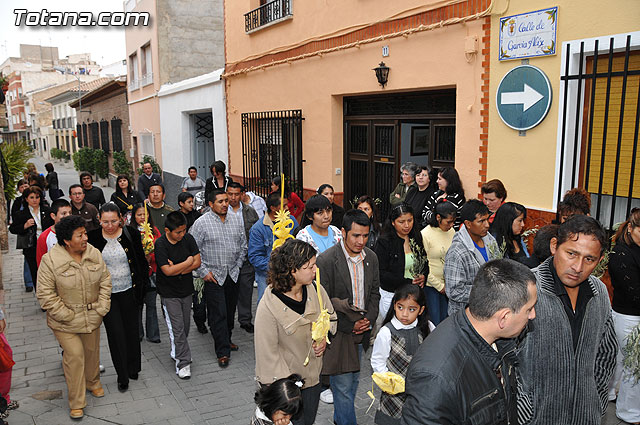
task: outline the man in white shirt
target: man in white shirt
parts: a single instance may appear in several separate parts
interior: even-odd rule
[[[185,178],[181,186],[182,192],[189,192],[195,197],[196,194],[201,191],[204,191],[205,187],[205,181],[198,176],[196,167],[192,166],[188,168],[188,177]]]

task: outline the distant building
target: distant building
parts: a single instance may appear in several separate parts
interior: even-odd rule
[[[87,140],[87,136],[83,133],[82,135],[77,135],[77,121],[76,110],[69,105],[76,101],[86,94],[97,88],[98,88],[112,80],[108,78],[99,78],[99,79],[70,86],[69,89],[54,96],[44,99],[52,105],[52,125],[54,133],[55,145],[50,146],[64,150],[71,154],[75,153],[79,148],[78,139]],[[88,131],[88,140],[91,140],[90,146],[100,148],[97,124],[92,124],[87,128],[83,127],[83,131]]]
[[[122,76],[127,76],[127,65],[126,58],[107,65],[103,66],[99,69],[99,74],[101,77],[116,78]]]
[[[50,158],[50,151],[51,147],[56,147],[55,140],[55,133],[53,127],[53,112],[51,104],[45,100],[68,90],[78,83],[71,81],[63,84],[55,85],[25,93],[31,104],[29,114],[31,122],[31,138],[37,153],[45,158]]]
[[[73,73],[82,81],[89,81],[98,78],[99,65],[92,61],[89,53],[69,55],[62,59],[58,57],[58,47],[20,44],[20,57],[9,57],[0,64],[0,73],[9,79],[9,88],[6,101],[7,127],[0,127],[0,137],[7,141],[26,139],[35,144],[33,133],[37,129],[32,128],[31,117],[31,111],[32,103],[26,94],[55,85],[77,80]],[[65,68],[69,74],[63,74],[56,71],[55,67]]]
[[[82,97],[71,102],[69,106],[75,109],[75,115],[78,119],[76,130],[79,148],[85,147],[100,148],[108,154],[109,162],[109,184],[114,187],[116,180],[116,173],[113,162],[113,152],[124,152],[126,158],[130,163],[137,155],[135,148],[131,143],[131,137],[129,131],[129,114],[127,100],[127,85],[125,79],[114,79],[102,84],[91,90],[84,93]],[[82,102],[82,109],[79,108]],[[135,163],[131,163],[133,168]]]

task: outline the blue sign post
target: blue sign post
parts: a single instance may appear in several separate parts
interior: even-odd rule
[[[501,80],[496,95],[496,104],[499,115],[506,125],[516,130],[525,131],[537,126],[546,116],[551,105],[552,97],[552,91],[550,83],[544,72],[535,66],[527,65],[521,65],[508,72]]]

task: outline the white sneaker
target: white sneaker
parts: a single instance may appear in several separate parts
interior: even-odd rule
[[[104,373],[105,372],[105,368],[101,363],[99,366],[99,371],[100,373]]]
[[[191,375],[190,369],[190,365],[188,365],[182,368],[178,371],[178,375],[180,379],[190,379]]]
[[[320,400],[325,403],[328,404],[333,404],[333,395],[331,389],[327,389],[320,393]]]
[[[253,287],[256,288],[258,287],[258,284],[255,280],[253,283]]]

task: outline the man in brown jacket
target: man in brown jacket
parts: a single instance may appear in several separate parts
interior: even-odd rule
[[[376,254],[366,246],[370,229],[370,221],[365,212],[358,210],[349,210],[344,215],[342,231],[343,240],[318,256],[317,263],[321,271],[321,279],[335,309],[338,318],[337,333],[326,350],[322,374],[330,376],[330,384],[333,392],[334,408],[334,423],[338,425],[357,425],[354,402],[358,385],[361,351],[368,349],[371,329],[378,315],[379,296],[379,266]]]

